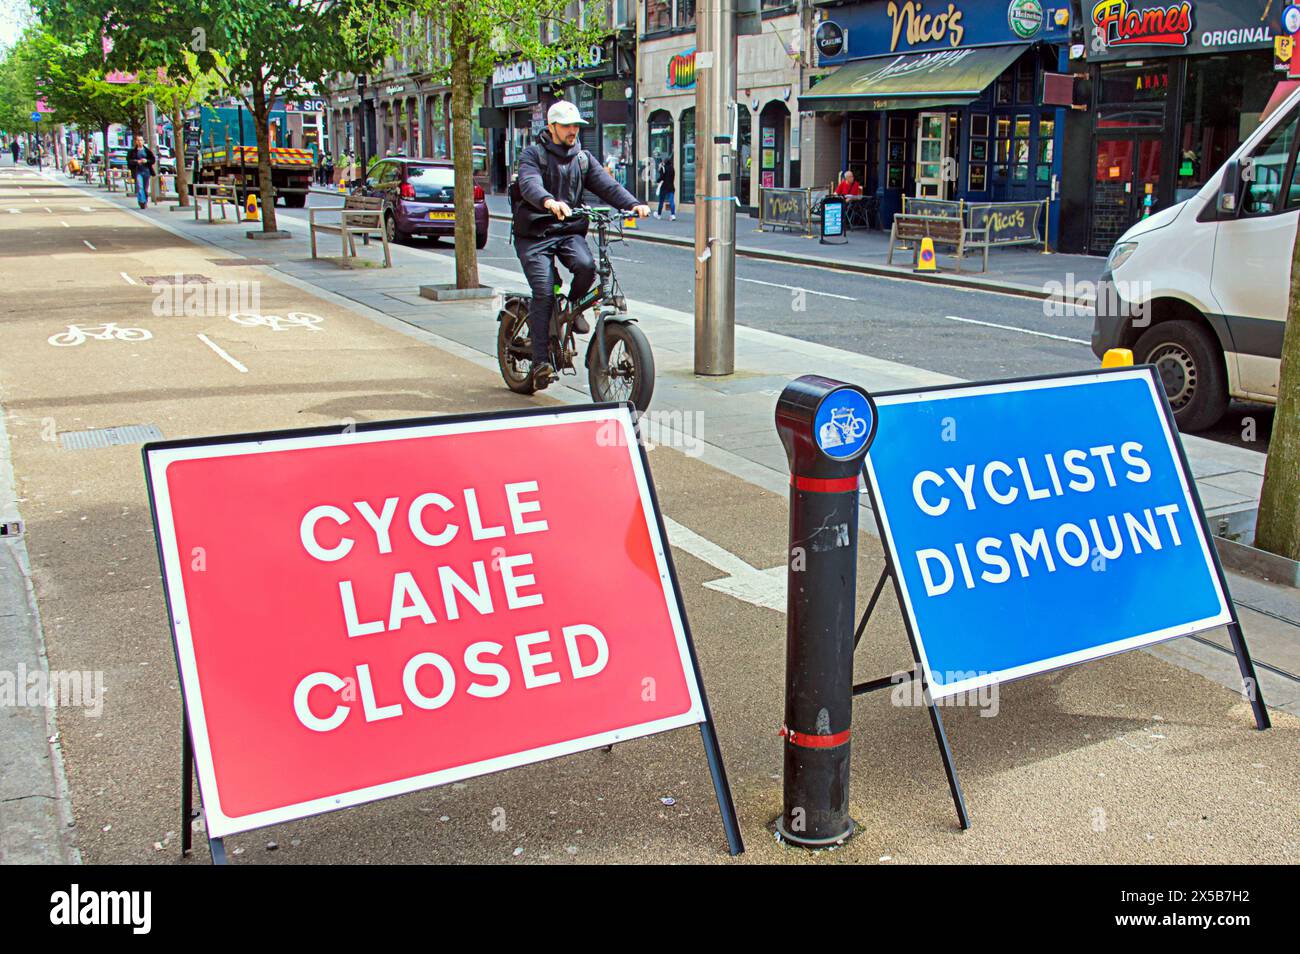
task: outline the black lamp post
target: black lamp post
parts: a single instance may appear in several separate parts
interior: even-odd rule
[[[364,95],[367,78],[366,74],[362,73],[356,76],[356,86],[358,94],[358,128],[357,132],[359,165],[359,172],[362,182],[367,176],[367,145],[368,119]]]

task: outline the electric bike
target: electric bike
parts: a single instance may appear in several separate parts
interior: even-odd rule
[[[588,310],[595,309],[596,320],[584,354],[591,397],[598,402],[630,402],[642,413],[649,407],[654,385],[654,362],[648,339],[627,313],[626,301],[617,280],[609,253],[610,242],[621,241],[622,212],[581,206],[573,209],[571,214],[584,216],[594,225],[597,256],[597,278],[591,290],[574,303],[561,293],[562,283],[555,284],[555,306],[550,320],[548,348],[552,365],[560,375],[577,375],[578,344],[573,327],[574,320]],[[498,315],[498,361],[503,378],[510,389],[521,394],[534,394],[530,332],[527,318],[531,295],[509,294]]]

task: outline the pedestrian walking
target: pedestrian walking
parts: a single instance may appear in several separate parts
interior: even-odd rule
[[[18,140],[14,138],[9,145],[10,151],[15,165],[17,165],[19,161],[20,146]]]
[[[128,168],[136,186],[136,197],[140,209],[146,208],[148,201],[150,179],[153,174],[156,162],[154,154],[143,142],[139,135],[133,137],[133,144],[127,156]]]
[[[670,219],[675,221],[675,170],[672,157],[668,155],[660,166],[657,178],[659,201],[655,217],[660,219],[666,201],[669,209]]]
[[[323,165],[323,180],[322,184],[326,186],[332,186],[334,181],[334,165],[332,155],[328,152],[324,154]]]

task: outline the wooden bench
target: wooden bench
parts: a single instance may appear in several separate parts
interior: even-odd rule
[[[389,243],[384,221],[384,203],[383,198],[347,195],[344,205],[309,209],[309,225],[312,259],[317,258],[317,231],[341,235],[342,258],[356,257],[355,236],[362,235],[363,243],[368,245],[371,236],[376,235],[383,241],[384,267],[391,267],[392,263]],[[316,222],[316,215],[339,213],[339,223]]]
[[[887,263],[892,265],[892,258],[898,242],[912,243],[915,264],[919,263],[920,240],[929,237],[934,243],[955,247],[957,262],[957,272],[961,271],[964,254],[968,248],[983,249],[983,271],[987,271],[988,255],[988,228],[978,230],[965,227],[962,220],[954,217],[907,214],[896,214],[893,218]]]
[[[214,222],[213,213],[214,205],[220,208],[222,221],[226,221],[226,209],[228,205],[234,207],[238,222],[239,197],[234,176],[220,178],[217,182],[207,182],[197,183],[192,187],[195,200],[194,211],[195,220],[199,221],[201,204],[205,199],[207,203],[207,217],[210,224]]]

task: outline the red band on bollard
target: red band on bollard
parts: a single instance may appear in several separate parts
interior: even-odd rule
[[[850,740],[851,730],[847,730],[830,735],[815,735],[797,732],[782,725],[779,735],[789,740],[791,744],[809,748],[832,748],[846,743]]]
[[[791,483],[796,489],[810,492],[833,493],[843,493],[856,491],[858,487],[858,476],[843,478],[823,479],[791,475]]]

